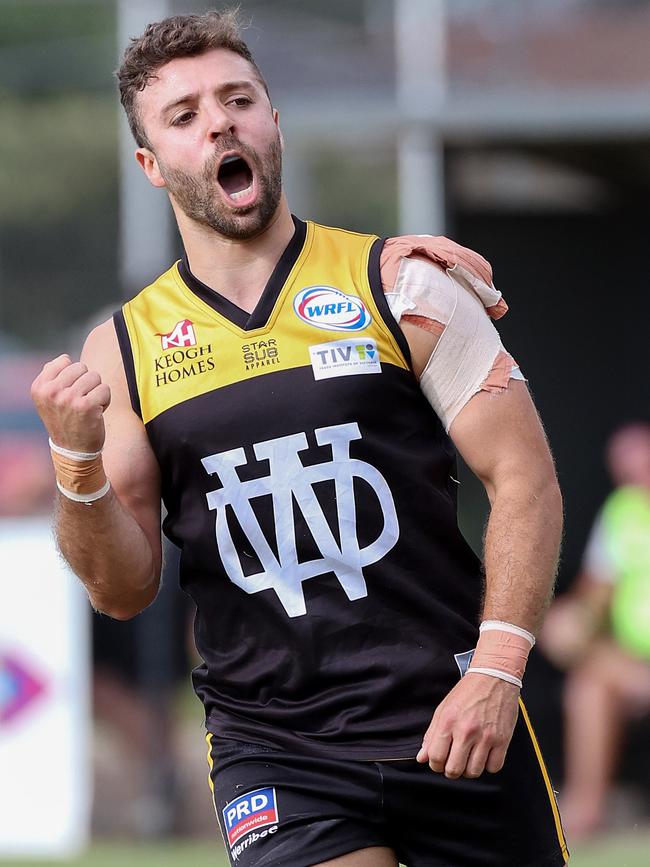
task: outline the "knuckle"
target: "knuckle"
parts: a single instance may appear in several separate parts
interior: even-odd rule
[[[61,354],[55,358],[45,363],[42,370],[49,370],[53,367],[58,366],[63,362],[71,363],[71,357],[67,354]]]
[[[457,730],[461,736],[467,739],[473,738],[481,732],[480,727],[474,722],[469,721],[465,721],[458,724]]]
[[[496,755],[492,754],[489,759],[486,768],[490,773],[496,773],[502,770],[505,763],[505,753],[501,753]]]
[[[76,396],[70,400],[70,406],[73,411],[80,414],[86,410],[86,404],[84,398],[80,396]]]
[[[50,391],[49,401],[58,409],[63,409],[69,404],[69,394],[66,389],[64,389],[53,387]]]

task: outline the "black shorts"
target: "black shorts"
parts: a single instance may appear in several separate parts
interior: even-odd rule
[[[527,716],[521,711],[503,770],[497,774],[484,773],[478,780],[449,780],[413,760],[379,761],[355,761],[291,753],[208,735],[210,779],[217,816],[232,866],[243,867],[309,867],[356,850],[374,846],[390,847],[405,867],[562,867],[569,859],[553,791]]]

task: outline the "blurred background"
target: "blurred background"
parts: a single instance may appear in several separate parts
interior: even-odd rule
[[[558,589],[573,593],[591,526],[612,485],[603,456],[609,437],[627,421],[650,422],[647,331],[650,314],[647,201],[650,183],[650,1],[630,0],[246,0],[239,5],[250,26],[245,37],[269,84],[286,139],[285,184],[292,209],[299,217],[388,236],[403,232],[446,234],[488,257],[511,311],[499,327],[505,345],[521,365],[547,428],[566,502],[566,535]],[[44,360],[65,351],[77,356],[86,332],[168,267],[181,250],[164,193],[150,188],[136,166],[112,75],[127,39],[166,15],[221,7],[195,0],[0,0],[0,729],[0,864],[55,856],[83,864],[220,864],[222,850],[207,787],[201,707],[190,691],[192,611],[174,584],[174,552],[170,550],[164,591],[146,615],[124,624],[93,615],[71,576],[47,553],[53,480],[44,432],[32,408],[28,388]],[[576,865],[649,864],[650,722],[642,702],[626,732],[598,832],[576,835]],[[563,698],[568,664],[536,650],[527,673],[525,695],[556,787],[564,783]],[[487,507],[480,485],[465,471],[461,477],[461,522],[468,539],[479,550]],[[35,817],[58,797],[48,758],[59,749],[70,788],[48,838]],[[32,815],[23,830],[17,817],[26,804]],[[48,716],[54,700],[61,740]],[[44,605],[53,606],[40,623],[33,610]]]

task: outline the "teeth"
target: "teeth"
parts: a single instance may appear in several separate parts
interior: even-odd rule
[[[253,188],[253,182],[245,189],[234,193],[229,194],[229,196],[232,200],[237,201],[244,198],[250,194]]]

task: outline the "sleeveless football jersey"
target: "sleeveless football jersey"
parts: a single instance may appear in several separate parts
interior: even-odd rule
[[[459,678],[462,661],[475,645],[481,587],[480,564],[457,530],[453,449],[410,369],[407,342],[389,310],[381,288],[379,266],[381,239],[295,220],[295,233],[251,315],[195,279],[186,260],[180,261],[114,315],[134,410],[140,414],[161,469],[166,535],[181,548],[181,584],[196,603],[195,638],[203,662],[193,673],[194,688],[204,704],[208,729],[215,734],[274,747],[326,750],[340,757],[379,758],[414,756],[436,705]]]

